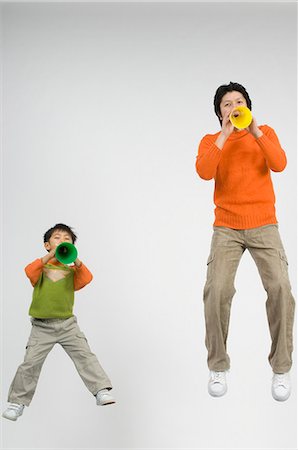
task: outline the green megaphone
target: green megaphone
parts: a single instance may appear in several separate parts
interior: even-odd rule
[[[64,264],[69,264],[75,261],[77,257],[78,253],[76,247],[72,244],[68,242],[64,242],[64,243],[59,244],[56,249],[55,256],[58,261]]]

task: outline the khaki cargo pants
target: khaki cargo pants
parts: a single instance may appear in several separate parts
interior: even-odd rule
[[[96,356],[92,353],[85,337],[78,326],[76,317],[73,316],[68,319],[31,319],[32,323],[32,328],[26,349],[24,361],[18,368],[9,390],[8,401],[12,403],[22,404],[29,406],[35,392],[42,366],[48,354],[56,343],[60,344],[73,361],[80,376],[91,393],[94,395],[100,390],[105,388],[110,389],[112,388],[111,382],[100,365]]]
[[[291,292],[291,288],[288,275],[288,263],[278,230],[278,225],[274,224],[251,229],[241,230],[215,226],[211,244],[211,249],[207,264],[207,278],[204,290],[204,305],[206,329],[206,345],[208,352],[208,366],[211,371],[224,371],[229,369],[230,362],[226,347],[232,298],[235,293],[234,282],[237,269],[243,252],[248,249],[257,266],[263,285],[267,293],[266,310],[272,342],[271,350],[268,359],[274,373],[283,373],[290,370],[292,363],[293,340],[292,335],[294,318],[295,302]]]

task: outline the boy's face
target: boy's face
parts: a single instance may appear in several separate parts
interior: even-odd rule
[[[62,243],[65,242],[73,243],[71,235],[68,232],[61,230],[56,229],[52,234],[48,242],[45,242],[44,245],[45,249],[49,251],[56,249],[57,246]]]
[[[221,118],[223,118],[227,113],[230,114],[235,107],[240,106],[248,106],[244,97],[240,92],[236,91],[231,91],[233,92],[228,92],[223,96],[221,100],[220,105]]]

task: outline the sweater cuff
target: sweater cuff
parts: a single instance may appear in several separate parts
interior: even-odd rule
[[[32,264],[34,264],[34,268],[39,269],[41,269],[44,265],[42,261],[42,258],[39,258],[35,260]]]
[[[266,144],[268,144],[268,140],[271,146],[272,144],[272,143],[268,137],[268,136],[264,135],[266,134],[264,133],[258,138],[256,138],[256,142],[263,148],[266,148]]]
[[[208,152],[208,158],[213,159],[217,159],[215,160],[219,161],[221,157],[221,153],[222,151],[217,147],[215,143],[210,147],[210,148]]]

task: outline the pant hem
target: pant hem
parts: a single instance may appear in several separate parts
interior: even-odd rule
[[[19,405],[23,405],[27,407],[29,407],[29,406],[31,402],[31,400],[29,401],[17,399],[8,398],[8,403],[14,403]]]
[[[281,374],[289,372],[291,369],[291,367],[286,367],[288,368],[272,368],[273,372],[276,374]]]
[[[95,397],[97,393],[101,390],[105,389],[110,390],[112,389],[112,385],[110,384],[105,384],[98,386],[98,387],[91,390],[91,392]]]

